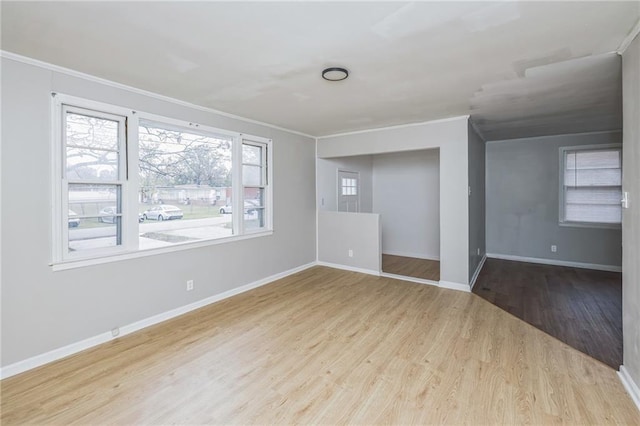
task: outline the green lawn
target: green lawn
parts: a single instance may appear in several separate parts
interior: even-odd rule
[[[196,219],[205,218],[216,217],[220,216],[219,210],[221,206],[203,205],[192,204],[188,205],[176,205],[183,211],[184,215],[183,219]]]

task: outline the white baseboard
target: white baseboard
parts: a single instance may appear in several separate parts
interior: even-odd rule
[[[640,411],[640,389],[629,374],[628,370],[622,365],[619,370],[618,375],[623,385],[638,409]]]
[[[428,260],[439,261],[440,261],[440,257],[439,256],[421,253],[416,253],[397,251],[383,251],[382,255],[383,254],[398,256],[405,257],[415,258]]]
[[[123,336],[176,317],[205,306],[264,285],[315,266],[317,262],[313,262],[276,274],[204,299],[141,320],[121,327],[119,337]],[[63,358],[106,342],[116,338],[109,331],[33,357],[0,368],[0,380],[29,370]]]
[[[353,272],[357,272],[376,276],[380,276],[380,272],[378,271],[368,269],[353,267],[346,265],[337,264],[328,262],[318,261],[315,263],[319,266],[324,266],[336,269],[339,269]]]
[[[439,282],[430,280],[412,277],[382,272],[380,276],[394,279],[412,282],[422,284],[430,285],[434,286],[439,287]]]
[[[27,359],[5,366],[0,369],[0,379],[4,379],[66,357],[101,344],[113,339],[111,332],[105,332],[91,337],[42,354],[37,355]]]
[[[487,252],[486,257],[496,259],[508,260],[531,263],[559,266],[563,266],[579,268],[615,272],[621,272],[622,270],[621,266],[596,264],[550,259],[548,259],[500,254],[488,253]]]
[[[468,284],[464,284],[452,282],[444,281],[440,280],[442,281],[439,281],[439,287],[444,288],[461,291],[466,292],[471,292],[471,288]]]
[[[487,258],[487,257],[486,253],[482,258],[478,266],[475,271],[470,283],[470,289],[473,290],[473,286],[474,287],[479,274],[480,273],[485,262]]]

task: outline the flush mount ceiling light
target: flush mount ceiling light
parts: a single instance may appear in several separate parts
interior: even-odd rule
[[[332,81],[339,81],[344,80],[350,75],[347,69],[340,67],[331,67],[323,70],[322,72],[322,76],[325,80]]]

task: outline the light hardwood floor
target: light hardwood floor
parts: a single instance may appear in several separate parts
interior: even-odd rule
[[[265,424],[549,424],[553,423],[594,424],[640,424],[640,415],[624,390],[614,370],[551,337],[472,294],[322,267],[314,268],[40,368],[2,381],[2,424],[46,423],[51,424],[168,424],[172,423]]]
[[[440,262],[438,261],[385,254],[382,254],[382,271],[387,273],[436,281],[440,281]]]

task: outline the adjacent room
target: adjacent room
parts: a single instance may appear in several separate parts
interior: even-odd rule
[[[439,149],[430,149],[406,152],[335,158],[317,159],[317,189],[319,210],[324,212],[361,213],[372,213],[379,216],[381,253],[381,268],[377,272],[425,280],[437,283],[439,279],[440,222],[439,191]],[[356,254],[350,248],[347,253],[350,258]]]
[[[0,2],[1,149],[0,154],[0,421],[5,424],[640,424],[640,3],[636,1],[556,2],[62,2]]]

